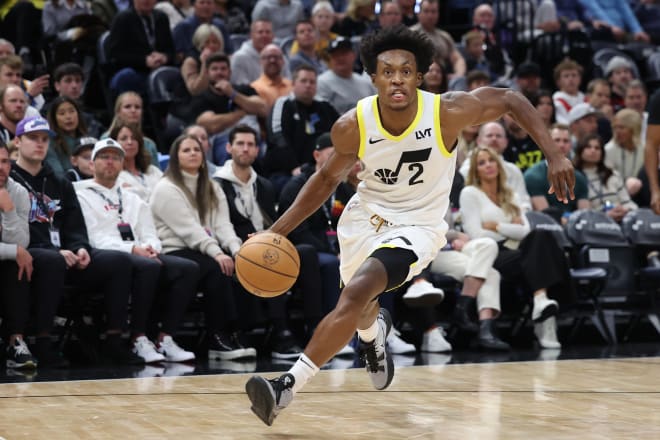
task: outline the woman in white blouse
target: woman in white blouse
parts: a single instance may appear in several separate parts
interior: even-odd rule
[[[152,190],[163,174],[161,170],[150,163],[151,158],[144,145],[144,138],[138,125],[122,121],[118,121],[113,127],[110,132],[110,138],[114,139],[121,145],[125,152],[123,168],[118,178],[123,188],[125,188],[136,194],[147,203]]]
[[[637,209],[636,203],[632,201],[621,176],[618,172],[605,165],[604,160],[605,155],[600,137],[593,133],[581,139],[577,144],[574,161],[575,168],[583,172],[588,179],[589,193],[589,199],[592,209],[605,211],[607,215],[619,223],[628,211]]]
[[[556,315],[560,306],[556,300],[558,293],[565,294],[571,291],[570,287],[564,286],[569,278],[566,258],[549,231],[541,230],[530,230],[530,225],[521,209],[516,195],[507,185],[502,163],[497,153],[489,147],[477,147],[471,157],[466,187],[460,193],[460,207],[463,229],[472,238],[489,237],[498,242],[500,249],[493,266],[502,276],[504,280],[520,282],[533,293],[533,305],[532,318],[535,323],[535,333],[542,348],[560,348],[556,335]]]

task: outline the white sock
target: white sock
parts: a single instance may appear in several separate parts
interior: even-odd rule
[[[289,371],[295,378],[295,382],[292,390],[294,394],[298,392],[320,369],[303,353],[300,357]]]
[[[547,296],[545,289],[544,288],[541,292],[541,293],[534,295],[534,302],[542,301],[542,300],[544,301],[548,299]]]
[[[376,319],[369,328],[365,329],[357,329],[358,335],[361,341],[367,343],[371,342],[375,340],[379,331],[378,320]]]

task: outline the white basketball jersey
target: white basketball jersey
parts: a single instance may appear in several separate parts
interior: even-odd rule
[[[456,161],[456,152],[449,153],[443,142],[440,127],[440,95],[417,90],[418,100],[417,114],[408,128],[400,135],[396,136],[391,134],[382,126],[378,111],[377,96],[371,96],[360,100],[357,105],[357,117],[360,135],[359,157],[363,163],[363,169],[358,176],[362,181],[356,190],[362,205],[388,222],[397,225],[445,226],[443,218],[449,205],[449,196],[454,176]]]

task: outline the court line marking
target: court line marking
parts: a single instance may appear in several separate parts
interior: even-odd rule
[[[354,390],[336,391],[310,391],[297,393],[303,395],[314,395],[378,393],[397,394],[410,393],[437,394],[473,394],[494,393],[511,394],[538,393],[540,390],[533,389],[529,390],[392,390],[388,391],[368,390],[358,391]],[[163,393],[119,393],[97,394],[63,394],[41,395],[11,396],[0,396],[0,400],[21,399],[48,398],[77,397],[128,397],[133,396],[140,397],[194,395],[207,395],[232,396],[245,395],[245,392],[165,392]],[[614,394],[652,395],[660,394],[660,390],[656,391],[633,391],[611,390],[585,390],[581,391],[569,390],[555,390],[545,389],[541,392],[551,394],[595,394],[599,395]]]

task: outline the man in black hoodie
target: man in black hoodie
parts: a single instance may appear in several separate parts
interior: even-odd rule
[[[39,116],[22,119],[17,125],[15,142],[19,152],[19,157],[12,170],[11,174],[15,181],[26,188],[30,197],[30,210],[29,217],[30,241],[28,249],[33,258],[34,272],[32,279],[31,290],[36,306],[37,340],[35,352],[40,365],[63,366],[67,362],[51,348],[49,334],[54,317],[63,294],[65,284],[83,292],[102,292],[104,297],[107,333],[106,354],[114,361],[122,363],[138,363],[142,360],[121,345],[120,335],[127,322],[127,307],[131,284],[132,267],[129,258],[121,252],[93,249],[89,244],[83,216],[72,184],[63,176],[56,175],[47,163],[43,162],[47,153],[49,138],[52,134],[47,121]]]

